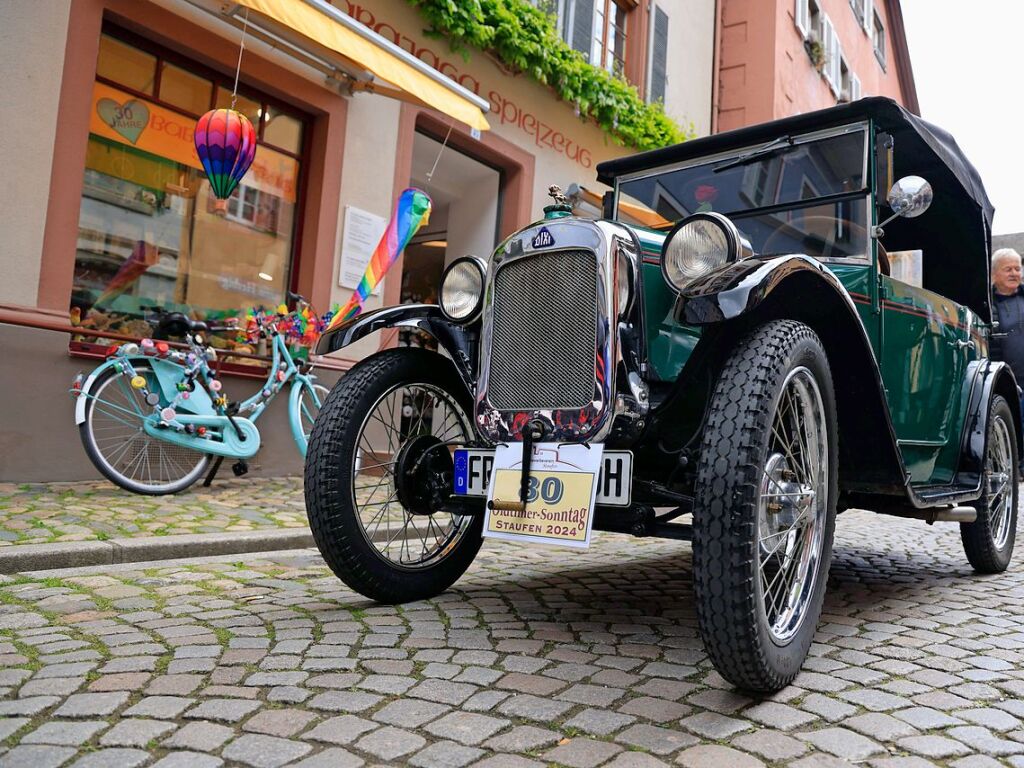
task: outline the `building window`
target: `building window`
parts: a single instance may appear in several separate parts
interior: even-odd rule
[[[620,76],[624,75],[625,68],[629,13],[637,6],[630,0],[558,0],[559,27],[564,38],[572,47],[585,55],[590,63]],[[546,3],[541,0],[536,0],[538,7],[554,8],[555,0]]]
[[[884,70],[886,65],[885,31],[880,17],[876,11],[873,15],[873,33],[872,38],[875,56]]]
[[[590,57],[591,63],[622,76],[625,66],[626,26],[627,8],[615,0],[597,0],[594,4],[594,37]]]
[[[835,96],[839,97],[841,93],[842,73],[842,62],[843,58],[840,43],[834,26],[827,15],[822,14],[821,27],[821,43],[824,54],[824,65],[822,69],[822,73]]]
[[[71,305],[72,321],[84,327],[141,337],[149,335],[145,307],[155,306],[211,321],[236,315],[250,306],[275,306],[285,299],[292,267],[305,118],[257,93],[240,92],[235,107],[254,121],[259,142],[255,161],[228,202],[226,216],[217,216],[212,192],[193,149],[195,119],[210,108],[230,106],[232,81],[227,78],[177,58],[125,33],[109,31],[102,34],[92,105]],[[234,342],[225,338],[217,342],[228,347]]]

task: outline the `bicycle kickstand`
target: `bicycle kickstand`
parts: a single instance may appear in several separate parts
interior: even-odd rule
[[[216,475],[223,461],[224,457],[222,456],[218,456],[203,482],[203,487],[209,487]]]

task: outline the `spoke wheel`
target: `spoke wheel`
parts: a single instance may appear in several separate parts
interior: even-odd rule
[[[149,495],[160,495],[178,492],[189,487],[204,475],[210,462],[209,455],[154,438],[143,431],[143,420],[154,408],[145,402],[142,392],[131,387],[127,376],[111,369],[104,372],[86,395],[90,398],[86,406],[86,420],[80,427],[80,435],[89,458],[102,474],[117,485],[132,492]],[[147,380],[147,391],[160,391],[155,374],[145,361],[133,361],[136,372]]]
[[[760,498],[758,502],[758,555],[760,578],[760,601],[771,635],[776,642],[788,643],[800,627],[812,596],[827,510],[828,454],[827,436],[824,429],[824,409],[818,384],[809,369],[802,367],[791,371],[783,385],[771,432],[770,457],[762,474]]]
[[[1015,542],[1018,496],[1018,461],[1015,422],[1011,408],[1003,397],[995,396],[990,406],[982,496],[975,505],[978,515],[973,523],[960,524],[961,536],[968,559],[975,570],[984,573],[996,573],[1004,571],[1010,563]]]
[[[323,405],[312,432],[306,461],[305,492],[311,530],[326,562],[344,582],[362,594],[382,602],[395,603],[432,597],[448,588],[467,568],[481,545],[482,516],[459,516],[442,509],[453,486],[451,454],[455,446],[472,440],[471,399],[451,364],[436,353],[409,348],[385,351],[360,363],[338,382]]]
[[[445,443],[466,444],[471,438],[471,427],[466,413],[452,396],[431,384],[398,385],[382,395],[367,414],[357,437],[357,454],[353,458],[352,472],[355,479],[352,498],[363,535],[380,557],[395,567],[406,569],[427,568],[446,555],[469,529],[472,519],[438,510],[451,491],[451,449]],[[443,452],[448,458],[448,476],[432,471]],[[432,508],[419,497],[432,492],[435,501]],[[412,492],[400,498],[403,486],[413,486]],[[414,491],[417,497],[415,503],[410,497]],[[417,465],[420,470],[410,477]]]
[[[793,680],[805,659],[821,611],[830,560],[837,494],[837,454],[835,402],[829,364],[821,343],[812,328],[794,321],[773,321],[761,326],[739,341],[723,366],[708,406],[707,424],[703,433],[694,504],[694,583],[699,626],[709,655],[720,674],[742,689],[761,692],[777,690]]]

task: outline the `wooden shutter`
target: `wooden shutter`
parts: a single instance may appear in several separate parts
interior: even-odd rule
[[[652,46],[652,62],[649,101],[664,101],[666,88],[667,76],[668,16],[660,6],[655,6],[655,12],[653,37]]]
[[[571,37],[569,38],[572,48],[583,53],[586,58],[590,60],[594,36],[594,0],[573,0],[573,7]]]

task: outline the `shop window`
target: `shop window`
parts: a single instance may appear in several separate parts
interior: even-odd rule
[[[276,306],[284,301],[292,268],[304,124],[302,117],[251,92],[238,98],[236,107],[253,117],[259,143],[254,163],[229,200],[226,215],[217,215],[213,194],[194,152],[193,139],[196,116],[231,97],[229,79],[181,61],[168,62],[162,53],[145,50],[105,34],[103,46],[125,60],[144,61],[150,55],[156,77],[146,98],[140,95],[138,68],[106,72],[94,85],[71,306],[71,322],[83,327],[144,338],[152,332],[144,319],[148,307],[158,306],[204,320],[236,316],[253,306]],[[235,346],[233,337],[213,340],[218,346]]]
[[[301,153],[302,131],[302,122],[294,117],[271,106],[262,116],[264,123],[264,141],[278,148],[297,154]]]
[[[263,111],[261,101],[238,94],[233,98],[230,85],[218,87],[214,108],[232,108],[246,116],[257,129],[261,128],[260,124]]]
[[[213,85],[211,81],[191,73],[180,67],[164,62],[161,70],[160,89],[161,99],[167,103],[189,113],[199,115],[209,110]]]
[[[108,35],[102,35],[97,62],[97,76],[117,82],[129,89],[143,94],[154,95],[155,91],[157,66],[157,57],[127,44]]]

